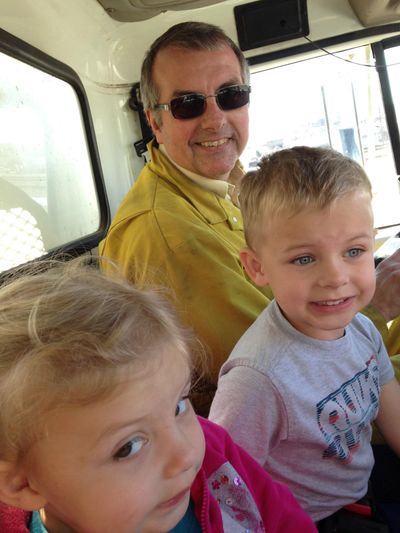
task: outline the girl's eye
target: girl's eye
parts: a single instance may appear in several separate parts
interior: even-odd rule
[[[178,403],[176,408],[175,415],[176,416],[182,415],[187,409],[187,407],[188,397],[183,397]]]
[[[145,444],[147,442],[141,437],[135,437],[122,446],[114,455],[114,459],[118,460],[127,458],[134,455],[138,453]]]
[[[310,256],[303,256],[296,258],[293,262],[293,264],[298,265],[307,265],[313,262],[313,258]]]
[[[346,255],[349,257],[357,257],[362,254],[363,250],[359,248],[352,248],[346,252]]]

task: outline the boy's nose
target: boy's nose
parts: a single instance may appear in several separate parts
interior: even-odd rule
[[[325,265],[321,265],[321,270],[319,278],[319,282],[320,286],[324,287],[328,287],[337,288],[348,283],[348,275],[347,270],[343,263],[339,261],[332,260],[330,261],[323,264]]]

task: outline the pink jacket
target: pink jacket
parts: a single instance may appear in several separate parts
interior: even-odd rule
[[[301,508],[287,487],[273,480],[265,470],[241,448],[235,444],[224,429],[210,421],[198,417],[205,435],[206,451],[202,467],[194,482],[191,491],[191,496],[195,506],[195,512],[203,533],[251,533],[260,533],[266,531],[270,533],[309,533],[318,531],[309,517]]]
[[[272,480],[262,467],[243,450],[233,442],[225,430],[210,421],[198,417],[205,435],[206,451],[202,467],[192,486],[191,495],[195,508],[195,512],[203,533],[260,533],[266,531],[270,533],[313,533],[317,531],[311,520],[300,507],[286,486]],[[0,504],[0,533],[29,533],[30,513]]]

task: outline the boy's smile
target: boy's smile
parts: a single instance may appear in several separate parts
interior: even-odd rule
[[[369,303],[373,296],[375,288],[375,273],[373,256],[374,242],[373,218],[370,199],[368,195],[362,192],[352,192],[345,195],[326,208],[322,209],[309,208],[293,216],[280,215],[267,224],[263,237],[264,241],[256,252],[260,266],[260,275],[256,281],[259,285],[270,284],[276,299],[282,311],[291,324],[303,333],[311,337],[324,340],[333,340],[343,335],[345,327],[362,308]]]

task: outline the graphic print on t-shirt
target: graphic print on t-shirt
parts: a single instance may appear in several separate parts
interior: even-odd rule
[[[360,435],[375,417],[379,403],[379,376],[376,356],[372,355],[366,363],[366,368],[344,383],[335,391],[322,400],[316,405],[318,425],[328,445],[323,454],[323,458],[337,458],[341,461],[350,463],[360,444]]]

